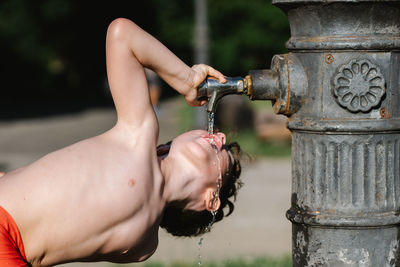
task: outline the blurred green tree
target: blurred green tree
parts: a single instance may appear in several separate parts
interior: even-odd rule
[[[0,5],[0,48],[2,52],[2,66],[0,74],[2,86],[1,98],[4,104],[0,105],[0,118],[16,117],[25,109],[25,115],[35,112],[53,112],[58,109],[70,109],[74,106],[87,106],[110,103],[106,87],[104,43],[108,24],[117,17],[128,17],[164,43],[188,64],[193,64],[193,53],[194,5],[193,1],[159,0],[135,1],[90,1],[68,0],[1,0]],[[249,69],[268,67],[272,54],[283,52],[284,42],[288,39],[289,33],[286,17],[280,10],[272,5],[270,0],[220,0],[208,1],[210,33],[210,63],[227,75],[245,75]]]
[[[221,0],[217,1],[209,1],[209,8],[211,40],[211,56],[213,64],[221,69],[226,73],[232,76],[247,74],[249,69],[261,69],[269,67],[271,58],[274,54],[286,52],[285,43],[289,37],[289,28],[286,16],[281,10],[271,4],[271,1],[261,0],[244,1],[240,0]]]
[[[250,1],[236,0],[219,0],[217,1],[208,1],[209,28],[211,45],[210,50],[211,64],[228,75],[245,75],[249,69],[269,67],[270,61],[274,54],[286,52],[285,43],[289,37],[289,25],[285,14],[279,9],[271,4],[271,0],[254,0]],[[159,29],[159,38],[165,43],[189,64],[193,62],[193,12],[194,8],[193,1],[174,1],[154,0],[157,6],[156,10],[156,18]]]
[[[0,5],[0,48],[2,52],[2,66],[0,74],[2,86],[2,92],[1,96],[3,103],[0,107],[0,118],[11,118],[19,116],[33,116],[57,112],[70,111],[79,108],[110,103],[106,88],[105,59],[105,37],[108,24],[117,17],[128,17],[141,25],[145,25],[147,30],[154,31],[155,25],[146,14],[154,14],[155,5],[151,0],[138,2],[128,1],[106,1],[52,0],[1,0]]]

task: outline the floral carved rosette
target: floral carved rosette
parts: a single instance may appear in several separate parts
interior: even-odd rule
[[[333,83],[333,93],[338,103],[343,107],[353,112],[368,112],[374,107],[380,104],[381,100],[385,93],[385,80],[378,66],[365,59],[353,60],[346,64],[339,67],[338,72],[334,78]]]

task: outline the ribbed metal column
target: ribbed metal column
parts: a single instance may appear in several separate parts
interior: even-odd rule
[[[400,230],[400,90],[400,1],[339,1],[323,0],[305,1],[275,0],[272,2],[286,12],[291,26],[291,37],[287,44],[291,57],[295,57],[302,65],[308,84],[299,110],[289,118],[288,128],[293,132],[292,173],[292,205],[286,216],[293,222],[293,266],[400,266],[399,250]]]

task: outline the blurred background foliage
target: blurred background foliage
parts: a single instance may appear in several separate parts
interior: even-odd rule
[[[69,112],[95,106],[112,105],[107,86],[105,62],[105,39],[108,24],[117,17],[128,17],[161,41],[189,65],[193,64],[194,52],[193,48],[194,32],[194,1],[185,0],[107,1],[49,0],[1,0],[0,5],[0,47],[2,56],[1,65],[1,92],[0,119],[10,119],[31,116],[40,116],[62,112]],[[267,68],[273,54],[285,52],[284,45],[289,36],[289,28],[285,14],[271,4],[271,0],[219,0],[208,2],[208,16],[210,43],[210,64],[214,66],[228,76],[245,75],[250,69]],[[167,98],[175,94],[172,90],[164,90],[161,98]]]

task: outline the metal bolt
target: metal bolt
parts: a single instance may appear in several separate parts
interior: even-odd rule
[[[331,64],[334,60],[334,59],[333,55],[330,54],[326,55],[325,60],[325,61],[327,64]]]

